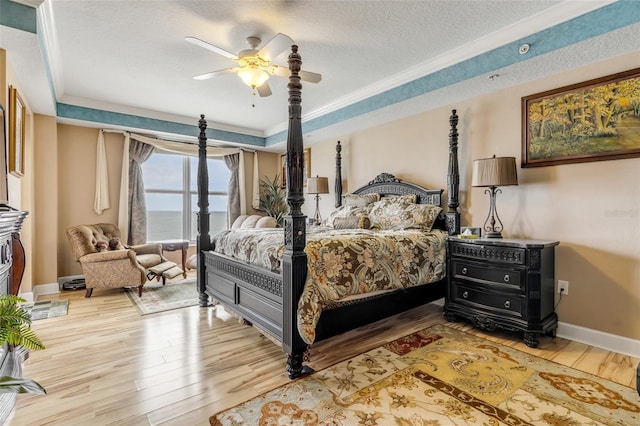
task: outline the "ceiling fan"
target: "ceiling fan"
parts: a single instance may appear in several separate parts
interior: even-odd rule
[[[237,55],[195,37],[185,37],[186,41],[214,52],[237,62],[238,66],[231,68],[215,71],[192,77],[198,80],[204,80],[220,75],[235,73],[240,77],[245,84],[256,90],[261,97],[266,97],[272,94],[268,81],[270,75],[288,77],[290,72],[288,67],[271,64],[271,60],[295,43],[290,37],[279,32],[263,47],[259,50],[257,49],[262,40],[256,36],[247,37],[246,41],[250,48],[240,51]],[[301,70],[299,73],[301,80],[317,84],[322,79],[320,74]]]

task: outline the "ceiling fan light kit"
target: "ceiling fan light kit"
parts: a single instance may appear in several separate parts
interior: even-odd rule
[[[237,73],[245,84],[254,89],[259,87],[267,81],[270,75],[265,71],[257,67],[249,67],[240,69]]]

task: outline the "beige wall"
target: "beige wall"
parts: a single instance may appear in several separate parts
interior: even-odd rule
[[[57,225],[59,216],[58,203],[58,173],[59,167],[57,137],[57,125],[55,117],[39,115],[35,115],[34,162],[36,173],[34,173],[34,196],[35,200],[33,209],[34,233],[38,237],[38,242],[33,249],[33,261],[34,267],[33,282],[38,283],[57,282],[57,258],[51,250],[58,247],[58,229]]]
[[[532,168],[518,169],[519,186],[505,187],[497,199],[498,212],[505,226],[505,236],[560,240],[556,253],[556,279],[570,281],[569,295],[563,297],[557,309],[560,321],[571,324],[640,340],[640,321],[636,320],[640,299],[640,158]],[[482,226],[489,207],[489,201],[482,188],[471,188],[470,170],[474,159],[492,156],[515,156],[520,162],[521,142],[520,100],[524,96],[637,67],[639,53],[635,53],[452,105],[380,126],[342,136],[343,150],[343,178],[345,191],[353,190],[365,184],[379,172],[389,172],[400,178],[430,187],[446,188],[447,154],[450,109],[457,108],[459,116],[461,189],[460,196],[463,225]],[[330,177],[330,186],[333,191],[335,139],[312,145],[312,173]],[[329,214],[333,207],[333,193],[320,200],[323,218]],[[313,215],[314,203],[310,196],[303,207],[307,215]]]
[[[9,206],[19,210],[30,211],[23,224],[21,234],[21,240],[25,249],[25,268],[20,290],[21,294],[30,292],[32,288],[34,258],[32,254],[34,243],[34,178],[35,174],[34,153],[34,117],[20,81],[7,58],[5,49],[0,49],[0,101],[8,115],[9,109],[9,86],[16,87],[26,107],[24,142],[24,175],[20,177],[9,174],[8,183]],[[8,127],[6,136],[8,144]],[[6,125],[10,122],[7,118]]]
[[[100,216],[93,211],[95,189],[96,147],[99,129],[59,124],[58,129],[58,209],[59,219],[57,228],[58,256],[58,277],[81,274],[81,268],[72,256],[67,240],[65,231],[68,226],[79,224],[102,223],[117,223],[118,211],[118,203],[123,143],[122,135],[111,133],[105,133],[105,146],[107,162],[110,208],[105,210]]]

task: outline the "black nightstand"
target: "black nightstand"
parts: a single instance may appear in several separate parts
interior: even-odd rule
[[[450,236],[447,245],[447,269],[448,281],[445,302],[445,317],[451,322],[463,317],[473,322],[475,326],[490,331],[500,328],[513,331],[524,331],[524,340],[526,345],[534,348],[539,345],[539,334],[547,334],[554,337],[558,322],[554,307],[554,293],[555,285],[554,266],[555,246],[560,243],[556,241],[510,239],[464,239]]]

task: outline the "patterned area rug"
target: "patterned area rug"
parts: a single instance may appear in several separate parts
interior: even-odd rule
[[[47,301],[35,302],[20,304],[24,309],[30,312],[32,320],[38,320],[63,316],[67,315],[68,309],[68,300],[56,300],[52,301]]]
[[[552,425],[557,426],[606,425],[640,425],[640,402],[635,390],[441,325],[437,325],[397,340],[288,384],[210,418],[210,425],[313,425],[317,424],[340,425],[481,425],[486,426],[509,425]]]
[[[196,288],[196,278],[188,278],[186,279],[177,279],[167,280],[166,286],[162,286],[162,282],[154,281],[146,283],[143,288],[142,298],[138,296],[137,288],[125,288],[125,292],[140,314],[144,315],[186,307],[198,305],[199,301],[199,295]]]

